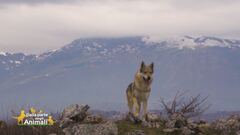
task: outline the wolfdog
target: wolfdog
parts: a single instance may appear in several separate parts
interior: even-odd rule
[[[143,107],[143,112],[142,119],[143,121],[147,120],[147,109],[148,99],[150,94],[151,88],[151,84],[153,80],[154,64],[154,63],[149,64],[151,65],[144,65],[146,64],[142,61],[141,65],[138,71],[136,72],[134,81],[130,84],[129,85],[126,91],[127,99],[129,110],[129,114],[135,118],[139,120],[140,120],[139,115],[141,108],[141,103]],[[133,110],[134,108],[135,110],[135,111]]]

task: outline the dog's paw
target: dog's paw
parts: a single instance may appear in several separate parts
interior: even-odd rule
[[[134,120],[134,124],[138,124],[142,122],[142,120],[138,118],[135,117]]]
[[[131,113],[129,113],[126,118],[126,120],[133,122],[135,124],[141,123],[143,121],[137,117],[136,117]]]

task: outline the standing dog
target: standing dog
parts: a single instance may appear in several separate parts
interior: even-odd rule
[[[134,80],[128,87],[126,91],[127,98],[129,110],[130,115],[134,116],[136,119],[137,117],[138,119],[141,108],[141,103],[143,106],[143,120],[144,122],[147,118],[147,109],[148,99],[150,94],[151,88],[151,84],[153,80],[154,64],[152,63],[149,65],[145,65],[144,61],[143,63],[142,61],[140,68],[135,75],[135,79]],[[135,107],[135,111],[133,110]]]

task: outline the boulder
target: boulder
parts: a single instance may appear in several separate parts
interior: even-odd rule
[[[147,116],[147,121],[154,122],[159,122],[161,120],[160,115],[158,115],[154,113],[148,113]]]
[[[59,121],[61,129],[62,128],[64,128],[72,124],[82,122],[87,116],[88,115],[87,112],[90,107],[88,105],[80,106],[77,104],[73,105],[71,105],[65,108],[62,113]]]

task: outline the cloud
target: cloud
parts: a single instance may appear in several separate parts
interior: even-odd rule
[[[67,3],[76,2],[79,0],[0,0],[0,4],[31,4],[29,5],[34,4],[43,4],[50,3],[54,4],[61,3]]]
[[[79,0],[81,1],[73,0],[36,0],[32,1],[28,0],[17,1],[0,1],[0,30],[0,51],[19,51],[39,53],[52,48],[57,48],[66,44],[79,37],[94,37],[144,35],[172,36],[181,35],[204,35],[233,37],[240,38],[240,21],[239,17],[240,11],[240,2],[233,0],[214,0],[210,1],[204,0],[200,1],[194,0],[169,0],[165,1],[153,0]]]

